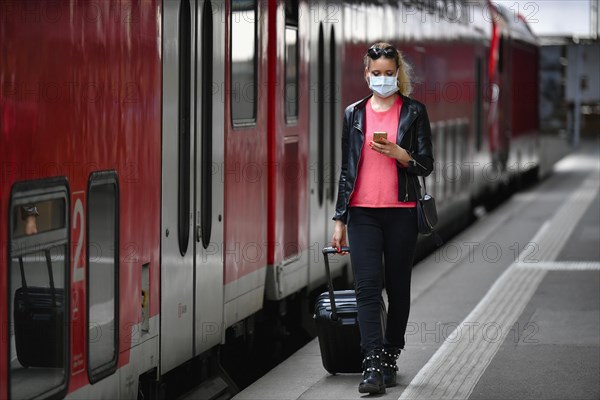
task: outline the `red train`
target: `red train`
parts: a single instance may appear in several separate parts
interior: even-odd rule
[[[312,290],[325,282],[320,250],[330,239],[340,156],[341,117],[344,106],[369,92],[362,78],[364,50],[377,39],[393,42],[404,52],[418,79],[414,96],[427,104],[433,129],[436,169],[430,184],[438,202],[442,231],[464,221],[476,204],[495,202],[505,186],[538,166],[537,45],[524,20],[483,1],[442,0],[438,1],[358,2],[287,0],[258,1],[158,0],[84,1],[4,0],[0,2],[0,155],[2,171],[0,198],[0,297],[0,399],[93,398],[132,398],[153,395],[165,375],[193,359],[215,359],[228,331],[245,336],[266,300],[285,305],[291,295]],[[339,275],[345,266],[338,263],[334,271]]]

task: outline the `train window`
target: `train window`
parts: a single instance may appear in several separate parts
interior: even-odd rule
[[[11,328],[8,342],[9,356],[9,397],[13,399],[62,397],[66,394],[69,371],[69,284],[69,251],[68,188],[66,178],[55,178],[47,180],[18,183],[14,185],[11,194],[11,206],[8,271],[8,321]]]
[[[285,88],[284,92],[285,100],[285,116],[287,124],[296,122],[298,115],[298,23],[298,4],[297,0],[286,0],[285,51]]]
[[[89,379],[92,383],[114,372],[116,368],[118,349],[118,330],[119,246],[119,194],[117,176],[114,171],[95,172],[89,177],[87,216],[88,225],[87,252],[87,269],[88,341],[88,369]]]
[[[256,41],[256,35],[257,2],[249,0],[233,0],[231,7],[231,44],[231,82],[230,95],[232,122],[236,126],[254,124],[256,119],[257,95],[257,84],[256,77],[257,73]]]
[[[16,238],[33,234],[41,233],[63,228],[65,219],[64,212],[64,204],[60,201],[53,199],[21,206],[19,209],[13,210],[13,230],[12,235]]]

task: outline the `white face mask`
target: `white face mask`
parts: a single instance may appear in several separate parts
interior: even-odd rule
[[[395,76],[376,76],[370,75],[369,84],[369,88],[380,96],[386,98],[398,91],[397,80],[398,70]]]

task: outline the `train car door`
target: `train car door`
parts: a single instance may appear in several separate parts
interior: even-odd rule
[[[265,291],[268,300],[279,300],[298,290],[306,285],[309,254],[306,250],[308,237],[307,183],[306,174],[308,170],[308,103],[309,90],[307,76],[307,55],[303,45],[308,35],[308,10],[306,2],[295,0],[269,2],[269,39],[268,44],[269,76],[274,78],[269,80],[268,109],[276,111],[268,114],[269,191],[268,196],[268,238],[269,248],[267,274]]]
[[[223,267],[221,256],[223,205],[223,181],[214,178],[212,167],[223,161],[223,105],[213,87],[223,80],[223,52],[224,34],[218,13],[224,11],[211,1],[191,0],[175,0],[163,2],[163,83],[161,257],[161,374],[165,373],[220,341],[223,315]]]
[[[310,266],[309,281],[312,285],[322,283],[325,276],[319,249],[329,244],[333,230],[332,216],[334,212],[337,189],[336,183],[339,176],[340,160],[335,157],[339,155],[341,135],[340,81],[339,83],[340,69],[336,37],[341,37],[337,32],[341,15],[341,5],[331,2],[320,2],[311,6],[310,85],[310,97],[309,196],[309,243],[316,255],[311,261],[316,259],[321,261]]]
[[[195,356],[221,342],[223,332],[223,299],[224,295],[222,246],[224,234],[223,220],[224,214],[224,182],[216,172],[215,166],[224,165],[224,103],[219,92],[214,87],[223,87],[225,65],[225,24],[221,23],[225,17],[225,9],[222,2],[210,1],[197,1],[197,54],[195,96],[196,100],[195,137],[195,222],[194,226],[195,282]]]

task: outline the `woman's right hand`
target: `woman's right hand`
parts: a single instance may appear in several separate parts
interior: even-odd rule
[[[334,232],[332,237],[331,246],[336,248],[340,252],[342,246],[347,246],[346,235],[346,226],[341,220],[336,220],[335,225]],[[340,254],[347,254],[344,252]]]

